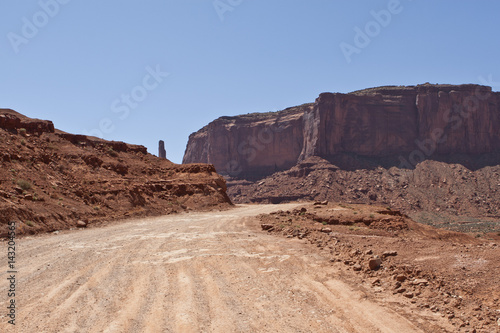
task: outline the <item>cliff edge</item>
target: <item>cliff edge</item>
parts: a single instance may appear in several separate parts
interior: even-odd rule
[[[423,84],[415,86],[392,86],[371,88],[346,94],[338,93],[323,93],[312,103],[286,109],[282,111],[218,118],[189,137],[183,163],[203,162],[213,164],[218,172],[224,175],[244,179],[258,179],[279,171],[286,170],[312,156],[318,156],[345,170],[373,169],[379,166],[387,168],[394,166],[402,168],[412,169],[420,162],[429,159],[452,163],[459,163],[474,170],[489,165],[500,164],[500,93],[491,91],[491,87],[470,84],[462,85],[441,85]]]

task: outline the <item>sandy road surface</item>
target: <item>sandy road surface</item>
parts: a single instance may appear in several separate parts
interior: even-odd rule
[[[194,213],[129,221],[105,227],[30,238],[18,239],[18,295],[17,332],[422,332],[413,323],[394,311],[366,299],[360,290],[355,290],[335,277],[335,271],[325,258],[320,257],[301,241],[274,237],[247,227],[254,215],[282,209],[290,209],[294,204],[276,205],[243,206],[224,212]],[[5,303],[7,282],[2,268],[0,284],[2,307]],[[1,311],[0,331],[12,330],[6,323],[5,311]]]

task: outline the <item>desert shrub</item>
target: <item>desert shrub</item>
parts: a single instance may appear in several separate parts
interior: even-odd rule
[[[108,154],[113,157],[117,157],[118,155],[118,154],[113,148],[108,146],[107,151]]]
[[[21,179],[19,179],[18,181],[17,179],[17,184],[19,187],[25,191],[30,190],[32,186],[31,183],[25,180]]]
[[[25,128],[20,128],[18,131],[18,133],[24,136],[26,135],[27,131]]]

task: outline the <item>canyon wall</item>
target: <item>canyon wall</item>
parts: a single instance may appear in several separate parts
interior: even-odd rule
[[[202,160],[214,165],[218,171],[230,176],[267,175],[277,171],[287,169],[295,165],[302,151],[304,142],[303,137],[303,114],[312,110],[313,104],[306,104],[288,109],[282,111],[269,113],[256,113],[233,117],[220,117],[197,132],[190,135],[189,140],[182,163],[195,163]]]
[[[257,178],[288,168],[312,156],[319,156],[344,169],[374,168],[378,166],[412,168],[424,159],[432,159],[463,164],[473,169],[488,165],[500,164],[500,93],[492,92],[490,87],[475,85],[438,85],[425,84],[416,86],[390,86],[367,89],[346,94],[336,93],[322,93],[313,104],[307,104],[277,112],[245,115],[233,117],[221,117],[190,136],[183,163],[201,162],[214,164],[218,172],[240,178]]]

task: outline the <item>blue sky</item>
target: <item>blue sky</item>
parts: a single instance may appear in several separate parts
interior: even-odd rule
[[[134,1],[126,0],[85,0],[4,1],[0,5],[0,107],[13,109],[31,117],[52,120],[57,128],[71,133],[98,134],[107,139],[145,145],[151,153],[157,154],[157,141],[163,138],[170,161],[181,162],[189,134],[197,130],[219,116],[278,110],[315,100],[321,92],[346,92],[381,85],[412,85],[422,83],[489,83],[495,91],[500,90],[500,44],[497,35],[500,30],[500,1],[413,1],[407,0],[359,1],[309,0],[164,0]]]

